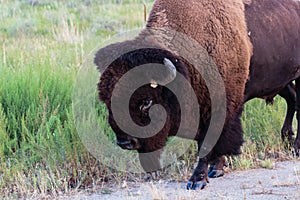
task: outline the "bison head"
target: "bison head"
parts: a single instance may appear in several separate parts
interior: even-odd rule
[[[138,150],[138,152],[143,153],[152,152],[163,148],[169,136],[176,135],[180,121],[181,111],[178,100],[174,94],[165,86],[173,81],[180,72],[186,79],[189,79],[188,73],[184,62],[182,62],[180,58],[168,51],[156,49],[140,49],[128,53],[121,56],[112,62],[105,70],[102,74],[98,85],[99,97],[107,106],[109,115],[108,117],[108,121],[111,127],[116,134],[117,141],[116,142],[121,148],[131,150]],[[166,119],[162,128],[156,127],[152,128],[159,131],[153,134],[145,132],[132,134],[131,132],[124,131],[118,124],[115,118],[112,108],[112,93],[116,96],[120,96],[124,95],[124,88],[128,87],[136,80],[132,79],[128,81],[128,85],[123,85],[123,90],[118,90],[116,86],[121,78],[129,71],[141,65],[146,65],[150,68],[154,65],[161,65],[165,70],[165,75],[157,80],[146,73],[141,75],[149,82],[137,88],[132,94],[129,101],[129,105],[120,105],[120,110],[125,107],[125,110],[129,108],[129,114],[131,119],[127,118],[118,119],[123,120],[124,124],[131,120],[139,127],[145,127],[149,125],[156,126],[156,124],[151,123],[151,109],[157,105],[161,105],[160,109],[163,108],[166,115]],[[96,55],[95,63],[99,66]]]

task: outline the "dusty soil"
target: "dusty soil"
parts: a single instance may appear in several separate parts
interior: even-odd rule
[[[248,200],[279,200],[283,199],[300,200],[300,160],[296,161],[290,161],[275,163],[274,165],[274,169],[256,169],[244,171],[236,171],[228,173],[223,177],[215,179],[210,179],[210,182],[204,190],[194,191],[188,191],[185,189],[186,183],[180,182],[170,182],[162,181],[155,183],[146,183],[133,185],[129,184],[124,189],[118,188],[113,188],[107,192],[108,194],[103,190],[91,195],[87,195],[83,193],[76,196],[61,198],[64,199],[87,199],[85,200],[101,199],[108,200],[113,199],[144,200],[151,200],[168,199],[177,200],[200,199]]]

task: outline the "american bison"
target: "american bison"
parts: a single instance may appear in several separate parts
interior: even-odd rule
[[[270,37],[262,32],[248,31],[247,27],[243,0],[224,1],[220,0],[205,0],[201,1],[189,0],[156,0],[149,17],[146,27],[149,28],[166,30],[170,29],[184,34],[198,42],[208,53],[216,64],[225,86],[226,94],[226,119],[219,139],[211,151],[204,157],[200,157],[198,164],[187,185],[187,189],[203,188],[208,181],[207,173],[208,164],[224,155],[235,155],[240,153],[240,147],[243,142],[241,122],[240,118],[243,108],[243,104],[248,100],[255,97],[268,97],[277,94],[285,88],[300,75],[299,54],[299,25],[292,26],[286,19],[286,24],[279,33],[283,34],[286,30],[292,38],[279,37],[278,42],[272,41]],[[141,157],[141,163],[146,171],[151,171],[152,167],[146,166],[151,163],[158,166],[159,150],[164,147],[169,136],[173,135],[178,129],[178,123],[180,123],[180,109],[175,96],[161,84],[150,83],[139,88],[132,96],[129,105],[129,111],[133,121],[140,126],[145,126],[150,123],[149,109],[156,104],[162,105],[168,114],[165,125],[156,135],[146,138],[135,137],[124,131],[119,127],[114,118],[111,106],[112,93],[115,86],[122,76],[135,67],[149,63],[164,64],[169,74],[165,79],[166,85],[176,79],[176,74],[181,74],[189,81],[195,92],[199,103],[199,110],[200,116],[198,132],[194,138],[198,143],[200,149],[209,126],[212,113],[210,95],[203,79],[193,65],[175,52],[169,49],[167,45],[158,45],[159,48],[144,48],[129,52],[114,60],[102,73],[98,87],[100,100],[106,104],[109,112],[108,120],[117,137],[117,144],[124,149],[136,150],[140,153],[158,152],[155,156],[147,157]],[[142,31],[135,39],[111,45],[98,51],[95,58],[95,62],[99,69],[103,69],[101,60],[108,55],[107,51],[113,51],[137,44],[142,40],[147,43],[158,43],[148,38],[146,31]],[[254,52],[257,56],[258,60],[251,59],[252,51],[251,36],[254,43],[256,38],[265,37],[266,47],[262,42],[262,48],[267,48],[266,53],[269,47],[277,49],[284,47],[277,60],[274,54],[269,54],[266,58],[275,60],[268,64],[269,60],[265,61],[264,57],[259,56],[265,52]],[[262,26],[270,23],[270,35],[274,27],[282,27],[278,20],[272,25],[269,21],[259,20],[258,16],[253,22],[253,26]],[[247,1],[246,7],[250,7],[261,1],[251,2]],[[288,7],[287,12],[297,12],[296,8]],[[285,65],[276,63],[282,59],[289,61],[282,61]],[[289,55],[291,47],[294,51]],[[300,85],[296,79],[296,87]],[[295,14],[299,19],[299,14]]]

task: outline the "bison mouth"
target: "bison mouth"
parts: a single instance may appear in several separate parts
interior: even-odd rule
[[[141,148],[141,146],[138,140],[139,139],[133,138],[132,139],[126,140],[121,140],[117,139],[117,145],[121,147],[122,149],[129,150],[137,150]]]

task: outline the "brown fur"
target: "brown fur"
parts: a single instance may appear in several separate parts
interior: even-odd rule
[[[205,48],[212,57],[219,68],[221,74],[224,79],[228,102],[228,112],[230,113],[238,109],[242,105],[246,80],[248,79],[250,57],[252,53],[252,47],[247,35],[247,29],[244,16],[243,2],[240,0],[225,1],[221,0],[207,0],[203,1],[191,0],[187,1],[183,0],[157,0],[154,5],[146,27],[155,28],[169,28],[183,33],[199,42],[201,46]]]

